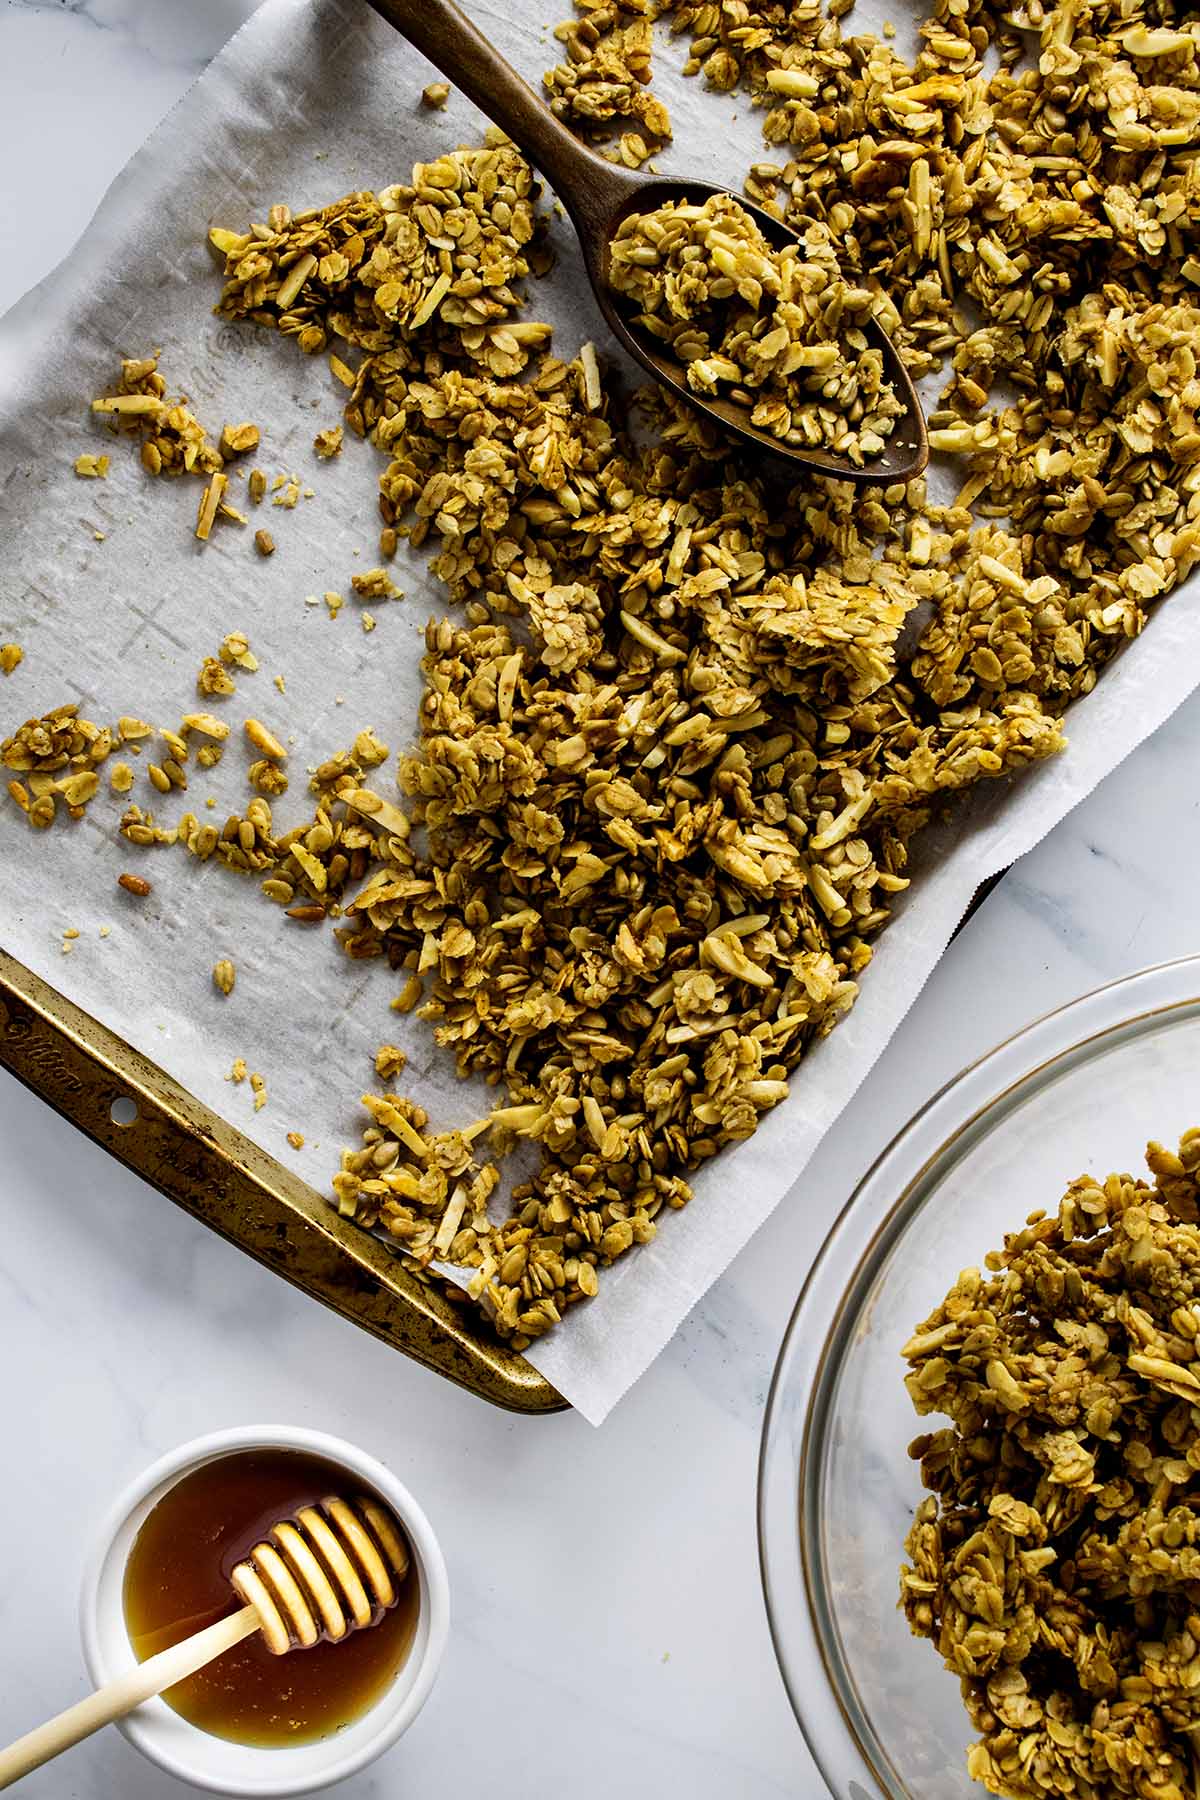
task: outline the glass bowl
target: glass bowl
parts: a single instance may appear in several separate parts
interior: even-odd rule
[[[901,1346],[967,1266],[974,1266],[1036,1207],[1054,1208],[1070,1178],[1125,1169],[1142,1174],[1147,1139],[1173,1143],[1200,1119],[1200,956],[1152,968],[1109,985],[1037,1021],[965,1071],[931,1100],[882,1154],[848,1202],[811,1271],[785,1334],[768,1402],[759,1471],[759,1543],[764,1590],[776,1652],[793,1708],[816,1761],[835,1800],[976,1800],[985,1791],[967,1777],[964,1756],[973,1736],[957,1688],[931,1643],[913,1638],[896,1602],[904,1539],[923,1489],[906,1445],[938,1421],[917,1420],[903,1385]]]

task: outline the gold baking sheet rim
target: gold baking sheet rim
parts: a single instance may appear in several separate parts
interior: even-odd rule
[[[211,1111],[158,1067],[0,948],[0,1064],[51,1107],[183,1209],[308,1294],[421,1364],[495,1405],[525,1414],[561,1411],[567,1403],[524,1358],[474,1330],[474,1321],[403,1268],[384,1242],[344,1219],[318,1193]],[[128,1126],[113,1122],[111,1107],[122,1096],[135,1101],[138,1116]]]

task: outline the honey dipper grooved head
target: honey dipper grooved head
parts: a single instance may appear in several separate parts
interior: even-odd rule
[[[403,1538],[391,1516],[378,1503],[363,1496],[354,1507],[335,1495],[272,1527],[271,1542],[259,1542],[234,1569],[230,1581],[241,1599],[256,1608],[265,1644],[274,1655],[315,1644],[322,1635],[337,1642],[352,1628],[370,1626],[397,1599],[397,1585],[408,1570],[408,1552]]]

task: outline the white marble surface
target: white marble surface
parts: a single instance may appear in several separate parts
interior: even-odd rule
[[[257,1417],[293,1421],[347,1434],[389,1461],[422,1499],[444,1543],[454,1594],[452,1644],[436,1693],[412,1732],[385,1761],[337,1791],[352,1800],[398,1795],[523,1797],[531,1770],[553,1768],[556,1791],[576,1800],[823,1796],[775,1670],[759,1589],[754,1526],[755,1465],[766,1387],[793,1298],[824,1230],[869,1160],[937,1084],[1026,1020],[1106,979],[1196,948],[1200,699],[1188,705],[1009,876],[950,951],[895,1042],[794,1194],[688,1321],[670,1348],[599,1433],[568,1416],[521,1422],[487,1408],[367,1339],[249,1262],[109,1161],[10,1079],[0,1074],[0,1380],[6,1441],[0,1497],[0,1742],[83,1693],[74,1609],[83,1542],[117,1486],[167,1447],[198,1432]],[[252,0],[8,0],[0,17],[0,311],[67,253],[109,179],[252,6]],[[111,1731],[26,1782],[29,1800],[170,1800],[193,1791],[157,1773]]]

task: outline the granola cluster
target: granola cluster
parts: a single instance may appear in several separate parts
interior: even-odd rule
[[[225,425],[217,443],[213,443],[184,396],[170,397],[156,351],[152,356],[124,359],[115,392],[98,396],[92,403],[93,413],[105,418],[113,430],[140,438],[140,461],[150,476],[198,475],[207,479],[198,503],[195,538],[206,542],[218,518],[245,526],[247,519],[227,498],[229,479],[225,466],[239,456],[257,448],[261,435],[252,421]],[[77,476],[106,478],[110,457],[85,454],[75,460]]]
[[[398,382],[421,361],[408,348],[420,336],[423,354],[440,352],[502,378],[522,371],[531,349],[548,342],[550,327],[518,318],[520,302],[513,284],[548,263],[536,224],[533,172],[502,132],[490,130],[484,147],[455,150],[414,168],[411,184],[352,194],[322,209],[293,216],[286,206],[272,207],[267,222],[241,234],[218,228],[210,233],[210,243],[224,265],[226,279],[217,311],[227,318],[251,318],[295,337],[301,350],[313,355],[334,344],[362,352],[373,383]],[[361,432],[364,423],[359,378],[339,354],[331,359],[335,376],[352,391],[346,421]]]
[[[1189,1800],[1196,1790],[1195,1735],[1200,1718],[1200,1510],[1196,1505],[1200,1452],[1200,1130],[1185,1133],[1177,1154],[1151,1142],[1146,1157],[1154,1184],[1119,1174],[1073,1181],[1053,1217],[1038,1212],[987,1261],[987,1274],[968,1269],[905,1347],[908,1390],[918,1414],[946,1414],[952,1422],[912,1444],[927,1489],[908,1538],[901,1599],[914,1634],[929,1638],[957,1677],[978,1741],[968,1753],[968,1772],[995,1794],[1022,1800],[1069,1794],[1104,1800]]]
[[[155,355],[124,359],[115,391],[92,400],[92,409],[120,431],[141,437],[141,462],[146,472],[154,476],[193,473],[210,477],[223,469],[225,459],[220,445],[213,442],[183,396],[171,398]]]
[[[616,137],[615,144],[606,154],[632,168],[640,166],[672,136],[667,106],[650,91],[654,19],[665,9],[657,0],[607,0],[602,4],[579,5],[579,16],[557,27],[554,34],[565,46],[565,60],[544,75],[544,84],[551,109],[560,120],[598,146]]]
[[[115,739],[113,731],[78,718],[78,704],[65,704],[25,723],[0,744],[0,763],[9,773],[8,792],[35,829],[47,829],[54,823],[60,800],[70,818],[79,820],[100,787],[99,767],[111,752]]]
[[[700,395],[728,397],[750,408],[750,422],[792,448],[828,449],[861,465],[881,453],[904,408],[885,372],[882,351],[864,332],[873,310],[872,293],[843,280],[827,229],[815,224],[781,250],[774,250],[749,212],[732,195],[716,194],[702,204],[669,201],[650,213],[632,213],[622,221],[611,246],[610,285],[638,308],[631,321],[684,365],[688,387]]]

